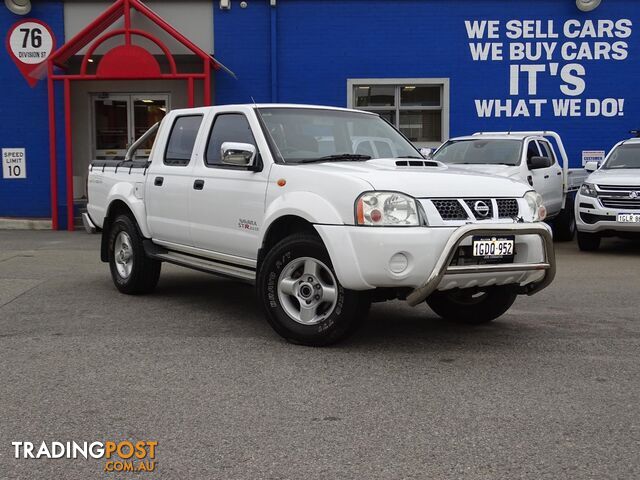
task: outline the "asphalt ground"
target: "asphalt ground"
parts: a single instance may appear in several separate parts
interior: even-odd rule
[[[157,292],[134,298],[117,293],[111,282],[107,266],[98,260],[99,237],[82,233],[1,231],[0,236],[0,479],[174,478],[179,479],[495,479],[632,479],[640,477],[640,244],[607,239],[598,253],[580,253],[574,243],[557,245],[559,273],[553,286],[533,297],[520,297],[508,314],[490,325],[467,329],[438,319],[426,306],[411,308],[398,301],[374,305],[366,325],[348,342],[330,348],[316,349],[291,345],[278,338],[264,320],[250,286],[165,264]],[[127,440],[158,441],[154,473],[105,473],[106,459],[15,459],[12,442],[82,442]]]

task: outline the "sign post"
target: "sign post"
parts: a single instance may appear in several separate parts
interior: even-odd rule
[[[34,75],[34,71],[40,65],[44,63],[55,48],[55,38],[49,26],[40,20],[34,19],[25,19],[14,24],[9,30],[6,40],[6,46],[10,56],[30,86],[33,87],[38,83],[38,76]]]

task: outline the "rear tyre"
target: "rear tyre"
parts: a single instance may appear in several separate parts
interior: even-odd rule
[[[601,241],[601,237],[596,234],[583,232],[578,232],[577,235],[578,246],[581,251],[595,251],[599,249]]]
[[[141,294],[153,292],[158,282],[161,269],[161,262],[147,257],[142,243],[143,239],[131,217],[127,215],[119,215],[113,222],[109,230],[108,249],[110,270],[114,284],[119,291],[126,294]]]
[[[275,331],[289,342],[309,346],[326,346],[345,339],[355,331],[367,314],[370,303],[368,294],[343,288],[338,281],[329,256],[322,242],[315,234],[294,234],[282,240],[267,253],[258,272],[257,291],[269,322]]]
[[[477,325],[489,322],[503,315],[513,304],[517,297],[517,291],[515,286],[498,286],[482,290],[472,289],[460,289],[442,292],[436,291],[425,301],[436,314],[445,319],[472,325]]]
[[[565,206],[556,219],[554,219],[553,224],[554,238],[558,241],[571,241],[574,239],[576,232],[576,223],[574,205],[575,197],[567,198]]]

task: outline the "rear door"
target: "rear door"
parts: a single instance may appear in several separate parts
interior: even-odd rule
[[[145,203],[147,211],[147,220],[153,239],[162,242],[180,245],[191,245],[188,209],[188,196],[192,183],[192,170],[197,157],[196,147],[205,110],[179,114],[167,119],[168,124],[163,124],[163,132],[158,133],[159,144],[154,145],[153,161],[149,168],[145,192]]]
[[[221,145],[225,142],[249,143],[255,146],[260,158],[260,150],[253,132],[259,132],[259,125],[255,117],[248,111],[240,109],[221,109],[216,112],[205,140],[204,157],[196,162],[193,173],[194,182],[189,191],[189,204],[191,223],[191,234],[194,246],[214,254],[228,255],[248,259],[255,259],[258,249],[259,232],[264,214],[265,197],[268,179],[268,168],[264,167],[259,171],[255,171],[250,168],[223,164],[221,157]],[[194,187],[198,180],[198,189]]]
[[[555,174],[553,166],[545,168],[531,169],[530,162],[533,157],[540,157],[544,156],[536,139],[529,139],[527,146],[527,165],[529,169],[533,184],[533,188],[542,196],[544,204],[550,214],[556,211],[555,200],[555,195],[553,187],[555,180],[551,177]]]

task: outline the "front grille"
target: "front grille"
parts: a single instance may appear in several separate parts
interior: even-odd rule
[[[606,185],[602,185],[598,184],[597,187],[599,190],[618,191],[628,192],[633,191],[640,191],[640,186],[628,186]]]
[[[484,220],[493,218],[493,205],[491,199],[466,199],[465,202],[477,220]],[[481,207],[485,207],[486,215],[483,215],[479,213]]]
[[[464,209],[458,200],[452,200],[432,200],[432,202],[435,207],[443,220],[464,220],[468,218],[468,217]]]
[[[602,205],[608,208],[621,209],[640,210],[640,199],[620,198],[601,198]]]
[[[604,207],[617,209],[640,210],[640,186],[626,186],[604,185],[597,185],[598,196]]]
[[[519,205],[517,199],[497,199],[498,217],[501,218],[517,218],[519,215]]]

